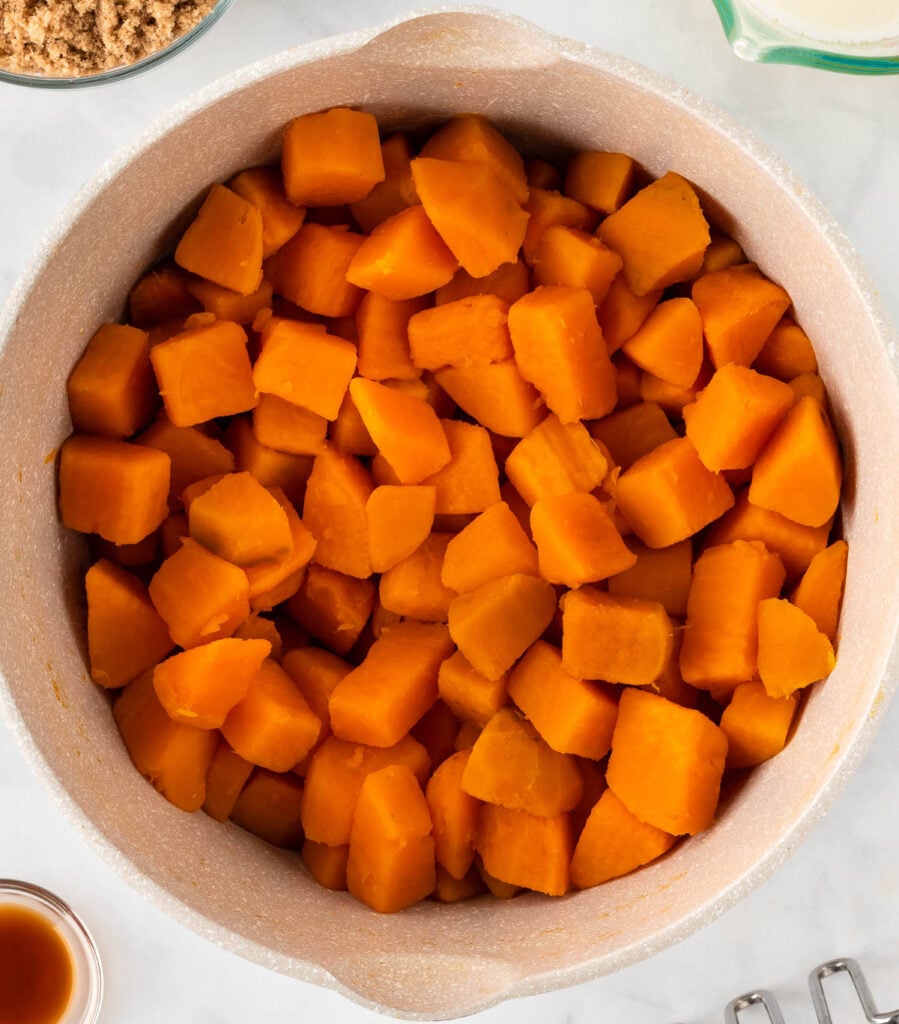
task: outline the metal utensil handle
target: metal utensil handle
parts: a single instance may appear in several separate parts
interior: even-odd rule
[[[844,972],[849,974],[865,1016],[871,1024],[899,1024],[899,1010],[880,1012],[875,1008],[871,993],[859,964],[851,958],[846,957],[828,961],[814,969],[809,976],[809,986],[816,1016],[820,1024],[833,1024],[832,1018],[822,984],[823,979],[832,975]]]
[[[761,1005],[764,1009],[771,1024],[785,1024],[783,1016],[776,998],[771,991],[760,989],[748,993],[731,1001],[725,1009],[724,1015],[726,1024],[739,1024],[739,1013],[754,1005]]]

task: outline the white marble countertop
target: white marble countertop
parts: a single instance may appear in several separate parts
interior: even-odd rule
[[[805,980],[810,968],[837,955],[860,959],[880,1009],[899,1005],[899,873],[895,852],[899,845],[899,706],[888,711],[867,759],[816,830],[770,879],[713,924],[668,950],[622,972],[558,992],[503,1004],[477,1016],[478,1024],[593,1021],[662,1024],[720,1021],[727,1001],[758,986],[774,990],[789,1024],[809,1024],[814,1019]],[[727,49],[711,0],[611,0],[499,1],[494,5],[521,15],[547,30],[605,48],[653,68],[724,108],[778,153],[828,206],[864,259],[892,317],[899,323],[899,275],[895,268],[899,226],[899,77],[865,79],[787,67],[744,64]],[[354,1024],[382,1019],[336,994],[271,973],[219,949],[173,922],[127,886],[68,823],[23,762],[0,722],[0,875],[29,879],[56,891],[83,913],[98,942],[106,969],[105,1024],[157,1024],[161,1021],[228,1024],[319,1019]],[[314,10],[295,0],[241,0],[195,47],[160,70],[106,88],[56,92],[0,86],[0,292],[5,295],[55,215],[104,160],[171,105],[225,73],[290,45],[379,23],[406,12],[404,0],[332,0]]]

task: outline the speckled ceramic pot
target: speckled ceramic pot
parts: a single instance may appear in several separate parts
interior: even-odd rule
[[[889,329],[857,258],[826,212],[778,160],[718,111],[651,72],[492,11],[440,10],[377,30],[288,51],[233,75],[188,100],[124,151],[77,197],[36,256],[3,315],[0,361],[0,447],[3,451],[0,550],[5,613],[0,621],[0,699],[24,752],[90,840],[133,885],[185,924],[233,952],[295,977],[334,988],[373,1008],[410,1018],[457,1018],[505,998],[552,989],[618,970],[676,942],[715,918],[774,870],[821,816],[868,746],[896,681],[895,639],[899,604],[899,522],[894,459],[899,446],[899,402]],[[296,856],[269,849],[241,830],[171,808],[132,768],[116,733],[105,695],[91,684],[85,667],[80,575],[85,560],[83,542],[61,530],[56,518],[53,452],[70,430],[63,381],[98,322],[117,316],[130,282],[168,247],[206,183],[273,156],[283,123],[297,114],[338,104],[362,105],[389,127],[422,123],[463,111],[484,111],[523,145],[548,152],[577,148],[605,148],[630,152],[654,175],[673,167],[699,186],[714,217],[794,299],[799,319],[814,338],[845,450],[848,475],[843,517],[850,557],[837,669],[806,704],[792,743],[729,798],[716,825],[651,867],[600,888],[554,900],[529,895],[504,904],[480,899],[453,906],[423,904],[393,916],[377,916],[346,895],[324,891],[311,882]]]

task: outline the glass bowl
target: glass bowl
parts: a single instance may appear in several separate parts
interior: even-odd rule
[[[847,4],[829,0],[823,3],[810,0],[713,0],[729,43],[738,56],[748,61],[789,64],[853,74],[875,75],[899,73],[899,14],[894,3],[891,12],[871,6]]]
[[[17,73],[0,68],[0,82],[33,87],[55,89],[77,88],[104,84],[131,77],[162,64],[186,49],[209,29],[233,4],[235,0],[217,0],[212,10],[194,26],[167,45],[138,61],[111,68],[92,74],[77,76],[56,76],[45,74]]]
[[[13,879],[0,879],[0,907],[19,907],[37,914],[50,923],[62,939],[71,956],[73,981],[72,992],[67,1006],[58,1024],[94,1024],[98,1021],[103,992],[103,976],[99,954],[93,938],[82,921],[66,903],[53,893],[35,884]]]

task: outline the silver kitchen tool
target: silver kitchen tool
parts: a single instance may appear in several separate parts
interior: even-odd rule
[[[877,1011],[871,993],[861,968],[855,959],[844,957],[825,962],[810,972],[808,982],[814,1009],[818,1024],[834,1024],[831,1012],[824,989],[823,980],[835,974],[848,973],[865,1017],[870,1024],[899,1024],[899,1010],[887,1011]],[[740,1024],[740,1014],[753,1006],[760,1005],[771,1024],[786,1024],[776,997],[770,990],[758,989],[749,992],[731,1001],[724,1010],[725,1024]]]

